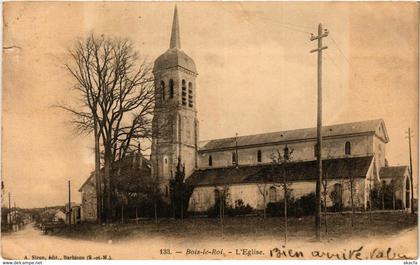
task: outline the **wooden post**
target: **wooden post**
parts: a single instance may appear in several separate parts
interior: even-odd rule
[[[312,52],[310,53],[317,52],[318,57],[317,60],[318,61],[317,72],[318,76],[317,89],[317,100],[317,162],[317,169],[318,177],[316,183],[316,212],[315,216],[316,236],[317,240],[320,240],[321,222],[321,194],[322,172],[322,50],[327,49],[327,46],[323,46],[322,41],[323,38],[328,36],[328,30],[323,31],[321,22],[318,26],[318,36],[314,36],[312,35],[310,39],[311,41],[318,40],[318,48],[310,51]]]

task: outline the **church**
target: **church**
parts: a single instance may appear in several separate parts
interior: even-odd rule
[[[160,193],[169,201],[169,181],[174,176],[178,162],[181,161],[185,168],[186,182],[193,185],[194,189],[189,201],[188,210],[192,212],[204,212],[213,206],[223,189],[229,189],[229,204],[233,205],[239,200],[257,210],[265,209],[267,203],[282,201],[283,191],[276,181],[271,182],[264,181],[264,176],[272,167],[273,155],[287,147],[293,151],[293,158],[285,165],[292,197],[297,198],[315,192],[315,185],[317,177],[316,156],[316,128],[308,128],[202,141],[199,138],[199,123],[197,117],[198,107],[196,103],[197,79],[198,71],[193,59],[181,49],[181,39],[178,12],[175,8],[169,45],[169,49],[157,58],[154,63],[155,93],[156,100],[153,126],[158,133],[153,136],[151,154],[149,163],[152,177],[159,180]],[[330,125],[322,127],[323,143],[322,149],[323,169],[328,180],[326,187],[326,193],[337,192],[344,207],[349,207],[352,200],[357,209],[368,210],[372,191],[375,185],[393,184],[394,199],[399,201],[399,209],[410,209],[411,190],[408,166],[390,166],[386,159],[386,146],[389,140],[384,120],[378,119],[341,124]],[[88,192],[94,185],[85,185],[80,190],[83,194]],[[329,207],[334,203],[330,197],[326,195],[326,203]],[[89,203],[82,200],[82,219],[83,217],[83,205]]]

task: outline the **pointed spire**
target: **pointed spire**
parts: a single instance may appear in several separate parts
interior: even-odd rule
[[[178,17],[177,6],[175,5],[173,20],[171,36],[170,43],[170,49],[175,48],[176,48],[180,49],[181,47],[180,37],[179,22]]]

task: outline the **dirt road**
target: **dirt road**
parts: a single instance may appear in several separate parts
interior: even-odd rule
[[[130,259],[236,259],[263,259],[280,258],[295,259],[293,253],[302,253],[301,258],[309,259],[320,258],[324,259],[328,256],[332,259],[345,259],[350,258],[373,259],[382,259],[404,257],[413,258],[417,256],[417,229],[406,230],[398,235],[390,237],[361,238],[344,241],[316,242],[288,241],[287,247],[281,242],[265,239],[258,241],[252,240],[240,242],[234,241],[212,242],[206,242],[199,245],[188,242],[188,239],[157,238],[149,239],[135,239],[117,242],[111,242],[107,243],[84,240],[77,240],[47,235],[29,225],[22,230],[8,235],[3,235],[1,239],[2,247],[2,256],[6,259]]]

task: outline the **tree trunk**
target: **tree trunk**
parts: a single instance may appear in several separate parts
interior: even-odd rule
[[[184,208],[183,204],[183,200],[181,200],[181,221],[183,221],[183,206]]]
[[[382,210],[386,209],[385,208],[385,199],[384,201],[385,194],[383,189],[382,193],[382,197],[381,195],[382,199]]]
[[[111,182],[110,170],[111,168],[111,151],[109,147],[105,146],[104,163],[104,177],[105,181],[106,199],[106,205],[105,209],[106,215],[106,221],[111,223],[113,215],[112,212],[112,208],[111,189],[112,191]]]
[[[173,199],[171,205],[172,203],[172,209],[173,219],[176,219],[175,204],[174,200]]]
[[[328,233],[327,224],[327,204],[326,200],[327,196],[327,183],[326,183],[324,185],[324,197],[323,195],[324,199],[324,217],[325,231],[326,235]],[[325,181],[326,182],[326,179]]]
[[[352,207],[351,222],[352,231],[353,233],[354,221],[354,215],[355,211],[354,206],[354,191],[353,189],[354,181],[353,177],[351,177],[350,186],[351,184],[350,190],[351,188],[351,209]]]
[[[158,223],[158,219],[157,210],[157,206],[156,199],[154,199],[154,208],[155,222],[156,226]]]
[[[317,179],[316,184],[316,192],[315,190],[316,197],[316,201],[315,220],[316,235],[315,233],[316,240],[318,240],[318,242],[321,238],[320,232],[320,228],[321,216],[320,217],[321,209],[321,188],[321,184],[319,180],[320,179]]]
[[[395,196],[395,192],[393,190],[393,210],[395,210],[396,206]]]
[[[223,207],[223,203],[224,205],[223,200],[221,195],[220,200],[220,204],[219,202],[220,206],[219,208],[220,210],[220,219],[221,227],[222,237],[224,233],[223,220],[223,211],[224,213]]]
[[[263,202],[264,205],[263,210],[263,218],[266,219],[266,207],[267,209],[266,198],[265,191],[264,189]]]
[[[136,206],[135,211],[135,215],[136,213],[135,217],[136,215],[136,224],[138,224],[138,209]]]
[[[96,192],[97,212],[96,210],[97,216],[97,221],[100,225],[101,224],[103,220],[103,215],[102,194],[102,182],[100,174],[100,154],[99,137],[97,120],[95,118],[94,120],[94,124],[95,156],[95,174],[96,188]]]
[[[288,231],[287,223],[288,225],[287,218],[287,187],[284,187],[284,223],[285,227],[284,238],[285,245],[287,242],[287,236],[288,232],[287,229]]]
[[[123,225],[124,221],[124,206],[122,203],[121,208],[121,222]]]

